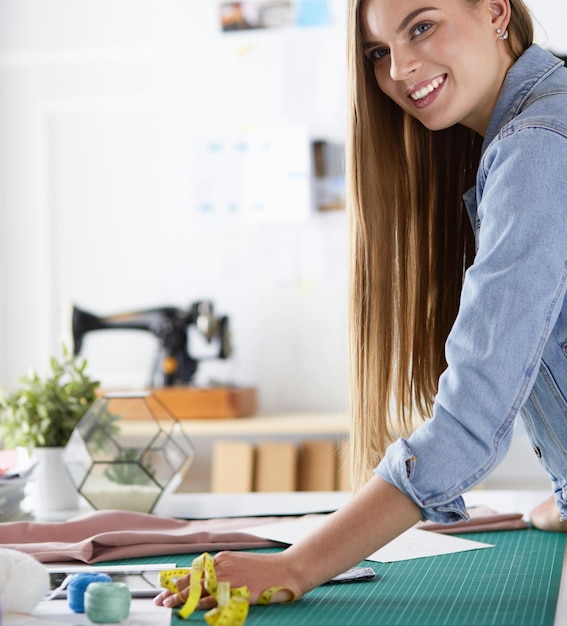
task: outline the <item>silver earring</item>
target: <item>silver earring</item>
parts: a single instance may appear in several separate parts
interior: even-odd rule
[[[496,31],[497,34],[501,36],[499,38],[500,40],[504,40],[508,39],[508,31],[507,29],[503,32],[501,28],[497,28]]]

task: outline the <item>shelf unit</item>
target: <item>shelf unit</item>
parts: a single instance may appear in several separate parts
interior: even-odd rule
[[[299,446],[305,441],[331,440],[339,443],[348,437],[349,424],[347,415],[340,413],[301,413],[272,414],[228,419],[190,419],[180,420],[184,430],[195,446],[197,452],[192,464],[178,491],[195,493],[211,491],[211,474],[214,442],[219,440],[248,442],[253,445],[268,441],[293,443]],[[149,434],[151,427],[148,422],[141,420],[128,420],[123,426],[127,434],[133,439]]]

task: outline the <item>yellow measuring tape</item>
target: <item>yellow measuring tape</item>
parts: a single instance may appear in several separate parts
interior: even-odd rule
[[[181,568],[160,571],[160,585],[174,593],[178,594],[177,580],[190,573],[190,590],[184,606],[180,609],[179,614],[182,618],[186,618],[194,612],[201,597],[202,590],[201,581],[204,576],[204,586],[206,590],[217,602],[217,606],[205,614],[205,621],[211,626],[242,626],[248,614],[250,593],[246,586],[231,589],[229,582],[218,582],[213,559],[209,553],[204,553],[192,561],[191,568]],[[258,598],[258,604],[265,605],[269,604],[274,594],[278,591],[284,589],[288,590],[292,596],[290,603],[296,599],[296,595],[293,591],[281,586],[274,586],[263,591]]]

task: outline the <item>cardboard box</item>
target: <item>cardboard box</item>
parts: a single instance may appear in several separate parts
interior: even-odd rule
[[[255,485],[255,492],[286,492],[295,491],[297,486],[297,447],[295,443],[275,441],[264,441],[257,444],[257,451]]]
[[[335,490],[336,482],[336,471],[337,445],[335,441],[325,440],[310,440],[301,442],[299,456],[299,470],[298,491],[331,491]]]
[[[352,491],[351,469],[350,446],[350,442],[348,439],[344,439],[339,442],[337,454],[337,491]]]
[[[218,440],[214,442],[211,472],[211,492],[218,493],[238,493],[251,492],[253,488],[254,472],[254,447],[251,443],[227,440]]]

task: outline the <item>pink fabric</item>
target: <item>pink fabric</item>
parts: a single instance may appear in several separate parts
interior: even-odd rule
[[[499,514],[486,506],[479,506],[468,509],[470,520],[448,525],[436,524],[429,521],[417,523],[416,528],[426,530],[430,530],[445,534],[469,533],[478,532],[486,532],[502,530],[526,529],[530,526],[524,521],[521,513]]]
[[[13,549],[30,554],[42,563],[69,561],[79,561],[89,564],[110,560],[221,550],[227,549],[236,550],[280,546],[285,545],[238,531],[239,528],[292,519],[294,517],[254,517],[188,521],[142,513],[118,510],[106,510],[86,513],[65,522],[41,522],[25,521],[0,523],[0,547]],[[431,522],[420,523],[415,527],[445,533],[458,533],[527,528],[521,514],[498,514],[485,507],[470,508],[471,520],[449,526],[432,524]]]
[[[90,564],[108,560],[230,549],[235,550],[278,546],[282,544],[235,531],[240,527],[258,525],[282,520],[286,518],[241,518],[189,521],[167,518],[149,514],[118,510],[106,510],[86,513],[65,522],[41,522],[27,521],[0,523],[0,547],[13,549],[30,554],[43,563],[75,560]]]

